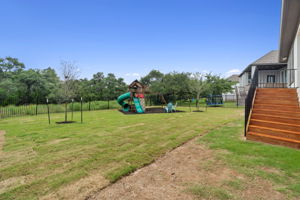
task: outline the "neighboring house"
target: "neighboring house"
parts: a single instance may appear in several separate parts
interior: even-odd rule
[[[240,75],[240,84],[246,90],[247,96],[245,102],[245,135],[247,139],[292,147],[300,149],[300,109],[299,105],[300,93],[300,73],[299,69],[300,65],[300,0],[282,0],[281,26],[280,33],[279,51],[272,51],[250,64],[246,68]]]
[[[236,91],[237,91],[237,86],[238,88],[240,84],[239,83],[239,76],[235,74],[230,76],[229,77],[225,79],[234,83],[232,86],[232,90],[231,92],[223,93],[222,96],[224,101],[235,101],[240,97],[236,96],[238,95]],[[238,104],[239,105],[244,105],[243,101],[242,103]]]
[[[235,74],[230,76],[226,79],[232,82],[236,82],[238,85],[239,79],[239,75],[237,75]]]

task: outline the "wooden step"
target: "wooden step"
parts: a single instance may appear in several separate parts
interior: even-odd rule
[[[280,110],[268,109],[253,109],[252,113],[263,114],[278,116],[287,116],[287,117],[291,116],[295,116],[296,118],[300,118],[300,110],[298,111],[292,110],[294,111],[287,111],[280,108]]]
[[[267,96],[271,96],[270,95],[281,97],[280,96],[286,97],[284,96],[292,96],[297,95],[297,92],[283,92],[276,91],[272,92],[257,92],[256,95],[263,96],[263,95]]]
[[[251,119],[265,120],[275,122],[280,122],[284,123],[300,125],[300,118],[298,118],[294,116],[283,116],[277,115],[261,114],[253,113],[251,117]]]
[[[258,87],[257,92],[278,92],[285,93],[292,92],[296,92],[298,91],[294,88],[259,88]]]
[[[260,133],[268,135],[281,137],[286,138],[297,140],[299,140],[300,142],[300,131],[291,131],[278,129],[272,128],[262,127],[260,126],[250,125],[248,130],[249,132],[253,132]]]
[[[264,134],[253,132],[248,132],[247,137],[248,140],[250,140],[262,142],[276,145],[280,145],[295,148],[300,149],[300,141],[298,140],[296,140],[285,138],[280,137],[276,136],[272,136]]]
[[[267,109],[276,110],[283,111],[281,110],[288,111],[298,111],[296,112],[300,111],[300,107],[299,106],[295,106],[281,105],[276,105],[264,104],[260,103],[262,104],[254,104],[254,109]]]
[[[275,122],[270,120],[266,120],[252,119],[251,117],[250,124],[251,125],[261,126],[264,127],[273,128],[286,130],[295,131],[299,131],[300,129],[300,125],[287,123],[277,122]]]
[[[287,101],[285,100],[290,101],[294,101],[298,102],[298,97],[293,95],[293,96],[288,97],[284,97],[280,96],[282,97],[267,96],[258,96],[257,94],[256,99],[257,100],[274,100],[274,99],[278,101]]]
[[[285,100],[283,101],[282,99],[282,101],[274,99],[275,100],[269,100],[259,99],[261,100],[255,99],[255,103],[258,104],[269,104],[284,105],[299,106],[299,105],[298,101],[293,101]]]

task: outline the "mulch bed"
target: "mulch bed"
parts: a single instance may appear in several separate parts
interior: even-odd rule
[[[164,108],[146,108],[146,109],[145,113],[141,113],[143,114],[147,114],[158,113],[166,113]],[[138,114],[140,113],[132,112],[126,112],[122,110],[118,110],[122,113],[125,114]],[[186,112],[184,111],[176,110],[176,112]]]
[[[66,124],[75,123],[77,121],[63,121],[59,122],[54,122],[57,124]]]

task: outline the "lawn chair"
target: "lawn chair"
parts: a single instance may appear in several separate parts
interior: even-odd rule
[[[176,112],[176,108],[177,104],[174,106],[171,102],[169,103],[168,103],[166,107],[165,108],[165,109],[167,113]]]
[[[176,112],[177,102],[174,106],[173,104],[172,111],[175,112]]]

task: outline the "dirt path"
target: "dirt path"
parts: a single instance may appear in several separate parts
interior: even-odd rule
[[[0,156],[3,152],[3,149],[2,151],[5,140],[5,138],[4,134],[5,136],[5,131],[1,131],[0,129]]]
[[[128,176],[123,178],[117,182],[87,197],[87,199],[97,199],[102,200],[107,199],[112,200],[116,200],[120,199],[125,200],[176,200],[183,199],[188,200],[197,198],[192,193],[188,191],[195,184],[218,188],[223,188],[230,191],[224,184],[232,180],[240,180],[247,183],[247,187],[235,191],[231,191],[236,197],[244,199],[285,199],[280,192],[273,191],[272,184],[264,180],[258,179],[251,179],[240,174],[225,166],[214,156],[214,152],[199,144],[195,141],[200,137],[194,139],[168,153],[150,165],[140,169]],[[198,199],[220,199],[209,195],[203,198],[198,196]]]

